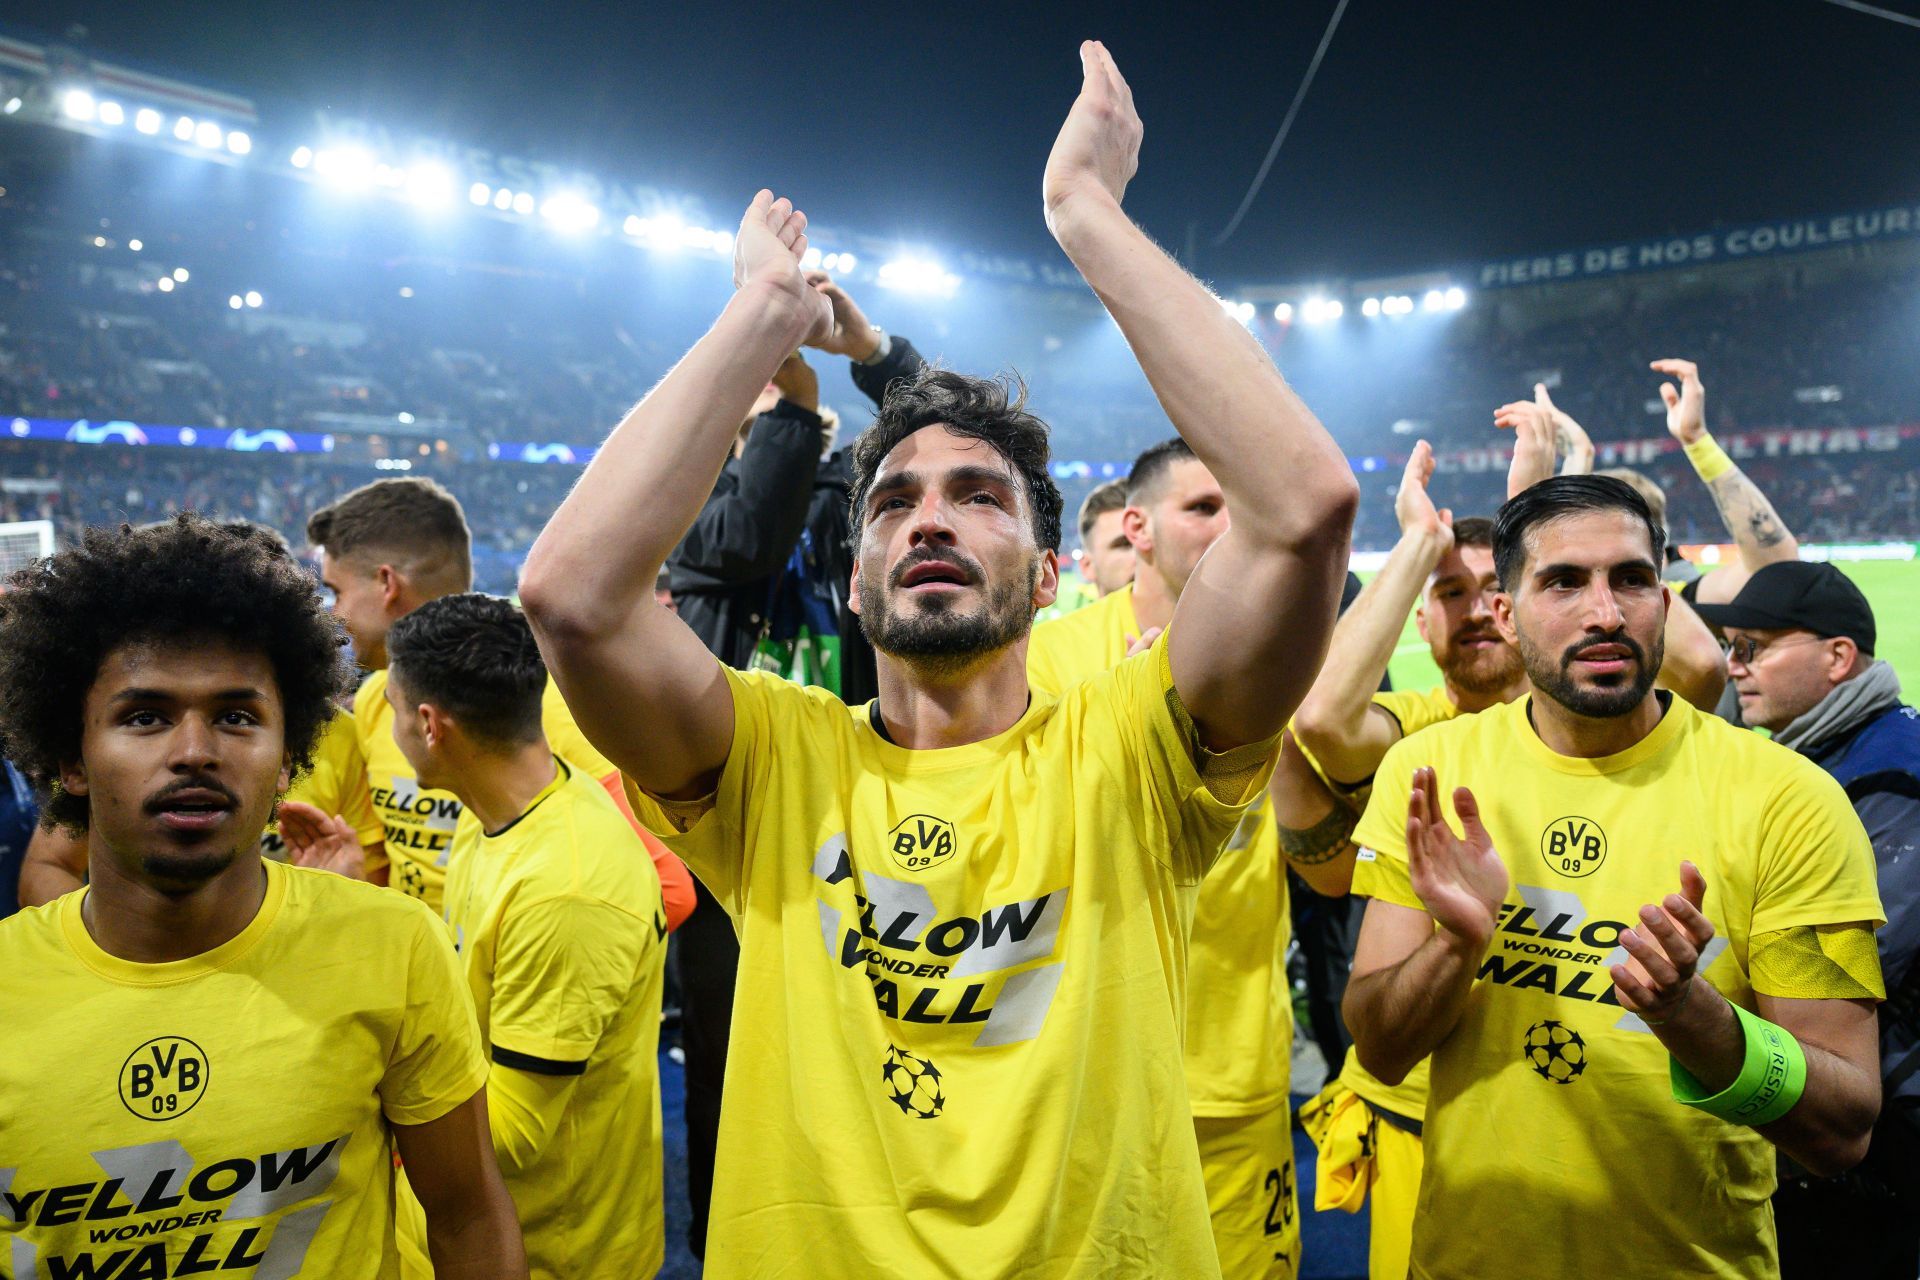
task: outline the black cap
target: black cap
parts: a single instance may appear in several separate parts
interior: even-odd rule
[[[1714,626],[1748,629],[1804,629],[1822,637],[1849,637],[1864,654],[1873,655],[1877,631],[1871,607],[1862,592],[1842,571],[1827,563],[1788,561],[1766,565],[1755,572],[1732,600],[1724,604],[1695,604],[1696,611]]]

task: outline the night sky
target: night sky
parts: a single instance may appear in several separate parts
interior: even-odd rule
[[[691,192],[726,210],[764,184],[791,194],[819,220],[912,241],[1032,254],[1053,253],[1039,217],[1038,182],[1050,140],[1078,85],[1077,40],[1096,35],[1112,47],[1146,122],[1146,148],[1127,206],[1152,233],[1178,251],[1197,238],[1200,271],[1223,281],[1353,275],[1441,266],[1512,253],[1920,199],[1920,31],[1813,0],[1679,0],[1662,6],[1621,0],[1353,0],[1304,109],[1251,215],[1225,248],[1210,247],[1243,195],[1333,9],[1332,0],[1211,7],[1204,16],[1173,16],[1189,6],[1052,3],[916,6],[474,0],[461,4],[179,0],[27,1],[9,7],[9,24],[54,36],[83,23],[94,55],[237,90],[261,104],[263,135],[319,106],[485,147]]]

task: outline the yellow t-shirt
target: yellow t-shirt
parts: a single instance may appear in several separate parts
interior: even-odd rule
[[[1429,1063],[1424,1060],[1416,1064],[1399,1085],[1389,1085],[1372,1076],[1361,1064],[1356,1053],[1349,1051],[1339,1073],[1340,1082],[1376,1110],[1419,1123],[1424,1121],[1429,1087]],[[1442,685],[1425,691],[1397,690],[1374,693],[1372,703],[1391,714],[1400,727],[1402,739],[1427,728],[1460,717],[1459,709]],[[1336,798],[1349,805],[1357,813],[1365,809],[1372,789],[1373,778],[1351,785],[1334,782],[1311,752],[1295,739],[1301,753]]]
[[[1762,1136],[1671,1100],[1668,1054],[1643,1023],[1618,1005],[1607,967],[1626,958],[1616,940],[1642,907],[1678,890],[1681,859],[1697,863],[1707,884],[1704,908],[1716,931],[1699,971],[1737,1005],[1755,1009],[1748,938],[1797,926],[1882,921],[1872,848],[1841,787],[1807,759],[1668,697],[1665,715],[1648,737],[1622,753],[1592,760],[1559,756],[1542,743],[1527,717],[1531,697],[1439,726],[1396,744],[1383,761],[1373,799],[1357,828],[1356,892],[1418,909],[1405,859],[1406,780],[1417,765],[1433,765],[1450,821],[1454,787],[1472,788],[1511,879],[1508,900],[1460,1023],[1432,1056],[1432,1091],[1425,1132],[1426,1164],[1413,1245],[1413,1275],[1448,1280],[1569,1275],[1756,1277],[1777,1275],[1769,1198],[1775,1187],[1775,1152]]]
[[[353,716],[341,710],[331,717],[314,752],[311,768],[294,779],[283,800],[308,803],[328,814],[343,816],[353,827],[362,846],[381,844],[385,830],[371,803],[366,768]],[[264,856],[281,862],[287,859],[287,849],[275,822],[264,830],[260,844]],[[387,865],[383,856],[369,858],[366,869],[370,874]]]
[[[1035,625],[1030,634],[1028,653],[1029,683],[1036,689],[1055,696],[1087,679],[1113,669],[1127,656],[1129,634],[1136,637],[1142,632],[1133,610],[1133,584],[1128,585],[1073,612]]]
[[[487,1068],[458,965],[442,924],[416,903],[334,874],[268,862],[266,897],[252,922],[224,945],[186,961],[144,965],[112,957],[94,943],[80,915],[86,889],[0,922],[0,973],[12,974],[6,1021],[16,1049],[0,1056],[0,1274],[16,1276],[324,1276],[332,1280],[385,1280],[398,1275],[388,1123],[427,1124],[469,1100],[484,1084]],[[369,968],[369,952],[388,959]]]
[[[1284,963],[1291,932],[1288,883],[1271,814],[1263,792],[1250,808],[1202,884],[1196,903],[1188,971],[1185,1066],[1191,1110],[1195,1116],[1226,1117],[1260,1114],[1287,1103],[1291,1061],[1292,1007]],[[1130,636],[1140,634],[1129,585],[1069,616],[1035,627],[1029,646],[1029,683],[1049,696],[1117,666],[1125,658]]]
[[[521,1224],[535,1280],[652,1275],[663,1263],[662,1128],[657,1059],[667,929],[658,876],[635,831],[599,782],[562,764],[555,782],[508,828],[488,836],[471,814],[464,815],[454,840],[446,893],[447,916],[463,959],[484,1042],[497,1064],[548,1075],[576,1076],[557,1130],[530,1168],[502,1168]],[[420,1218],[402,1215],[410,1231]]]
[[[391,885],[440,910],[451,842],[462,812],[461,802],[448,792],[421,788],[412,767],[393,738],[392,709],[386,698],[387,670],[372,671],[355,694],[353,718],[367,769],[372,803],[383,824]],[[597,780],[616,772],[615,767],[593,748],[574,720],[550,677],[543,698],[543,728],[552,750]]]
[[[630,788],[636,811],[664,835],[701,816],[669,842],[732,915],[741,939],[733,1050],[729,1056],[705,1263],[708,1277],[1010,1275],[1033,1277],[1219,1276],[1181,1062],[1188,936],[1196,887],[1271,769],[1273,742],[1218,760],[1203,783],[1189,729],[1180,727],[1164,644],[1070,690],[1059,702],[1040,694],[1014,727],[976,744],[916,752],[884,741],[863,709],[759,673],[726,672],[736,714],[733,744],[711,806],[663,805]]]

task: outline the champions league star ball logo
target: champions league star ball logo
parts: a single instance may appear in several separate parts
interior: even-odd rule
[[[941,1073],[929,1059],[918,1057],[896,1046],[890,1046],[883,1068],[883,1083],[891,1100],[909,1117],[931,1120],[941,1114],[945,1102]]]
[[[1587,1065],[1586,1043],[1579,1033],[1554,1020],[1545,1020],[1532,1025],[1526,1034],[1523,1057],[1537,1074],[1557,1084],[1569,1084],[1583,1073]]]

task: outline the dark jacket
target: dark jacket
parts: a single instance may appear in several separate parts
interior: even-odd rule
[[[723,663],[739,669],[748,666],[763,627],[771,589],[794,549],[806,520],[821,452],[823,423],[818,415],[784,400],[755,421],[742,456],[728,459],[711,494],[691,528],[667,560],[668,583],[680,616]]]
[[[852,486],[850,445],[837,450],[819,467],[806,520],[805,577],[811,588],[829,599],[838,622],[841,663],[840,697],[850,705],[859,705],[878,696],[874,653],[846,602],[854,558],[848,505]],[[889,354],[875,365],[852,364],[850,372],[857,387],[879,408],[894,381],[915,379],[927,363],[907,339],[893,334]]]
[[[1880,713],[1853,732],[1816,746],[1806,754],[1841,783],[1871,839],[1878,867],[1880,896],[1887,921],[1877,935],[1888,999],[1881,1012],[1881,1048],[1885,1088],[1883,1117],[1902,1116],[1920,1134],[1920,968],[1914,962],[1920,950],[1920,712],[1901,704]]]

